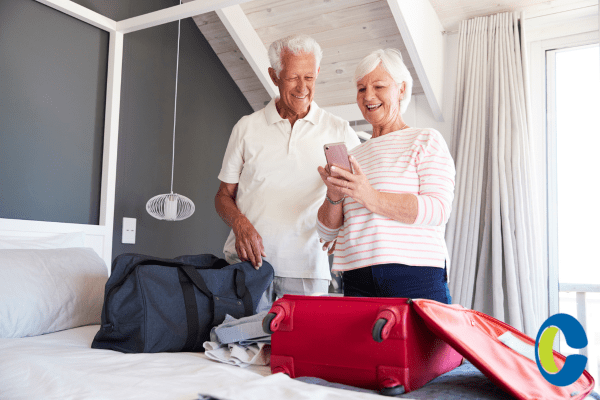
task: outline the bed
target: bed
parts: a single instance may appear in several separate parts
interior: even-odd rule
[[[171,399],[175,400],[212,399],[226,400],[251,399],[382,399],[376,392],[336,385],[309,377],[292,379],[282,374],[271,374],[268,366],[251,366],[244,368],[228,365],[211,360],[203,353],[124,354],[110,350],[91,349],[91,343],[99,327],[104,288],[109,272],[105,262],[98,251],[86,246],[85,234],[70,232],[43,236],[0,236],[0,400],[33,399]],[[419,390],[399,396],[408,399],[501,399],[510,398],[468,362],[456,369],[438,378]],[[590,398],[600,399],[595,393]]]

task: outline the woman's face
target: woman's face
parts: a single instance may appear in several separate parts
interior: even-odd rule
[[[398,85],[380,63],[376,68],[357,82],[357,103],[365,119],[374,126],[384,126],[393,124],[400,115],[400,101],[403,97],[405,83]]]

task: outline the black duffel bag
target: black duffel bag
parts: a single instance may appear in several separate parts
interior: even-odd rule
[[[203,342],[208,341],[211,328],[223,322],[226,314],[239,318],[255,314],[261,296],[272,281],[274,273],[271,265],[263,260],[262,266],[257,270],[248,262],[229,265],[226,261],[209,254],[164,259],[135,254],[121,254],[113,261],[111,275],[106,284],[104,303],[101,318],[101,326],[92,343],[92,348],[117,350],[126,353],[143,353],[193,351],[204,351]]]

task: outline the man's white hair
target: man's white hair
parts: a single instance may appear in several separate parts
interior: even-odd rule
[[[354,78],[355,84],[365,76],[371,72],[381,64],[384,69],[388,72],[397,84],[405,83],[405,88],[404,97],[400,102],[400,112],[403,114],[406,110],[410,102],[412,92],[413,80],[408,69],[404,63],[400,51],[392,48],[375,50],[361,60],[356,68]]]
[[[311,53],[315,56],[317,70],[319,68],[323,53],[320,46],[314,39],[307,35],[303,34],[295,34],[275,41],[271,44],[268,53],[271,66],[275,71],[278,78],[283,68],[281,57],[283,50],[289,51],[293,54],[296,55],[300,53]]]

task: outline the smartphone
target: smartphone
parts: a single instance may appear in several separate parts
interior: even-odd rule
[[[344,142],[337,143],[324,144],[324,149],[325,155],[329,169],[333,164],[337,167],[342,168],[352,173],[352,169],[349,160],[346,146]],[[340,175],[333,172],[332,171],[332,175]]]

